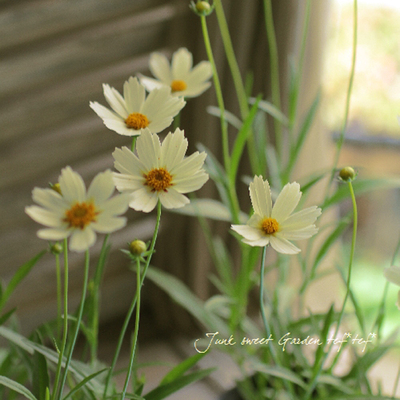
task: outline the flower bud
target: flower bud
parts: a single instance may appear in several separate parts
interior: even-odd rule
[[[63,249],[63,246],[59,243],[57,242],[50,246],[50,250],[52,254],[56,255],[62,253]]]
[[[54,183],[56,184],[50,184],[51,189],[52,189],[57,192],[61,195],[62,195],[62,194],[61,190],[60,185],[59,183]]]
[[[344,181],[347,182],[349,182],[355,179],[356,175],[357,175],[354,169],[353,168],[348,166],[341,169],[339,173],[339,178]]]
[[[197,1],[197,3],[194,3],[192,0],[190,7],[197,15],[202,16],[208,16],[213,10],[214,6],[211,6],[208,1]]]
[[[134,240],[129,244],[129,248],[132,255],[139,256],[146,252],[147,248],[146,244],[143,241],[139,240]]]

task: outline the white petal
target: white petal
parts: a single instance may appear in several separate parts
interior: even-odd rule
[[[176,181],[178,181],[182,178],[186,178],[186,177],[194,174],[199,171],[202,167],[207,156],[205,152],[200,153],[196,152],[191,155],[183,159],[180,163],[169,169],[171,175],[175,176]]]
[[[107,84],[103,84],[103,92],[107,102],[108,102],[111,107],[121,118],[125,119],[128,117],[129,113],[126,107],[125,100],[117,90],[111,87]]]
[[[159,139],[156,134],[152,134],[149,130],[145,130],[141,136],[138,139],[136,143],[136,149],[138,156],[140,160],[146,168],[147,172],[154,168],[159,168],[160,166],[159,164],[161,156],[161,144]]]
[[[70,240],[69,245],[70,250],[77,252],[82,252],[86,250],[94,244],[96,240],[96,234],[90,226],[87,226],[84,230],[78,229],[73,229]]]
[[[98,218],[97,222],[93,222],[91,225],[92,229],[100,233],[109,233],[114,232],[122,228],[126,225],[126,218],[124,217],[108,217],[106,218]]]
[[[173,54],[171,66],[172,74],[172,79],[181,80],[185,80],[187,77],[192,67],[193,62],[192,55],[186,48],[181,48]]]
[[[318,228],[314,225],[310,225],[310,226],[295,230],[290,230],[286,231],[286,230],[279,231],[278,235],[288,240],[301,240],[310,238],[318,232]]]
[[[120,194],[122,195],[117,195],[112,198],[107,200],[102,206],[103,206],[103,212],[99,215],[115,216],[123,214],[127,211],[129,203],[130,197],[128,194]]]
[[[37,232],[37,236],[42,239],[49,240],[53,240],[55,241],[67,238],[71,233],[71,231],[67,229],[58,229],[50,228],[48,229],[42,229]]]
[[[125,174],[121,174],[115,173],[113,177],[114,182],[119,192],[132,192],[141,188],[143,188],[145,181],[146,180],[142,177],[136,177],[131,175]]]
[[[397,285],[400,286],[400,267],[396,266],[390,266],[392,267],[385,268],[384,271],[384,275],[385,277],[388,281]]]
[[[242,236],[246,239],[251,241],[258,240],[259,240],[266,237],[265,236],[260,230],[248,225],[232,225],[231,228],[233,230]]]
[[[205,83],[193,85],[188,85],[187,89],[181,92],[174,92],[173,95],[176,96],[188,97],[189,98],[196,97],[200,95],[204,92],[211,86],[211,82],[207,82]]]
[[[200,189],[209,179],[209,175],[202,171],[198,172],[176,181],[174,179],[174,188],[177,192],[182,193],[187,193],[195,191]]]
[[[258,240],[255,240],[243,239],[242,242],[254,247],[264,247],[269,244],[270,240],[269,236],[266,236]]]
[[[248,225],[254,228],[259,230],[261,227],[262,219],[263,221],[264,217],[258,214],[253,214],[248,221],[247,224]]]
[[[49,227],[56,228],[63,226],[62,220],[63,216],[61,213],[61,215],[52,211],[33,205],[34,206],[29,206],[25,208],[25,212],[35,221],[41,224]]]
[[[156,52],[151,54],[149,62],[149,66],[150,70],[155,77],[168,85],[171,83],[172,79],[169,62],[167,58],[161,53]]]
[[[151,78],[138,74],[140,79],[141,84],[146,88],[146,90],[150,92],[151,91],[155,89],[158,89],[166,85],[162,82],[155,79]]]
[[[294,230],[303,228],[308,226],[314,223],[317,217],[321,215],[321,209],[315,206],[313,206],[300,211],[293,214],[280,224],[280,228],[283,230]]]
[[[74,171],[68,166],[62,170],[59,179],[60,188],[62,193],[63,198],[69,203],[80,202],[84,201],[86,197],[86,190],[84,182],[82,178],[79,174]]]
[[[184,132],[178,128],[177,128],[174,133],[169,133],[163,141],[161,151],[161,165],[166,167],[167,171],[172,171],[173,167],[182,161],[185,155],[188,145],[188,141],[184,136]]]
[[[136,77],[130,77],[128,81],[125,82],[123,87],[125,100],[128,114],[135,112],[140,112],[140,111],[145,100],[145,87],[140,83]]]
[[[62,197],[59,193],[52,189],[48,189],[34,188],[32,192],[32,198],[34,202],[45,208],[58,213],[62,213],[66,210],[67,205]]]
[[[104,120],[105,119],[115,119],[119,121],[122,119],[121,117],[112,111],[97,102],[90,102],[89,104],[91,108],[95,111],[96,114]]]
[[[158,196],[163,206],[168,209],[173,209],[180,208],[190,203],[189,199],[185,196],[179,193],[175,190],[171,188],[166,192],[161,191]]]
[[[253,182],[251,182],[249,188],[252,205],[255,213],[261,215],[265,217],[270,217],[271,215],[272,203],[269,183],[260,176],[255,176]]]
[[[117,170],[123,174],[131,175],[134,177],[138,177],[143,178],[143,172],[146,168],[144,165],[131,150],[125,146],[120,149],[116,148],[112,154],[115,161],[114,166]]]
[[[284,254],[296,254],[302,251],[290,242],[282,237],[280,237],[276,234],[274,235],[270,235],[270,243],[273,248],[278,252]]]
[[[107,171],[97,174],[90,185],[87,195],[88,200],[92,199],[95,200],[96,205],[100,205],[109,198],[110,198],[114,191],[115,187],[112,176],[114,174],[109,170],[105,170]]]
[[[158,200],[158,196],[157,192],[152,192],[146,188],[144,188],[134,192],[131,194],[129,206],[137,211],[149,212],[153,210],[156,205]]]
[[[213,74],[211,63],[207,61],[203,61],[196,65],[190,73],[188,77],[187,84],[190,85],[188,84],[198,85],[199,83],[203,83],[211,78]]]
[[[271,215],[271,217],[277,220],[280,224],[284,222],[289,216],[297,206],[301,198],[300,185],[296,182],[286,184],[278,196],[273,208]]]

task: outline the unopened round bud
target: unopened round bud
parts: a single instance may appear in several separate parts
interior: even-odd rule
[[[348,182],[353,181],[357,174],[353,168],[348,166],[349,167],[345,167],[340,170],[339,175],[340,179],[341,179],[346,182]]]
[[[210,11],[211,7],[209,3],[205,1],[200,1],[196,3],[196,11],[202,14],[206,14]]]
[[[62,194],[61,190],[60,185],[59,183],[54,183],[56,184],[51,185],[51,189],[52,189],[57,192],[61,195],[62,195]]]
[[[130,251],[132,255],[140,256],[142,254],[147,250],[147,246],[146,245],[143,241],[139,240],[133,240],[129,245]]]
[[[51,253],[57,255],[55,254],[59,254],[62,253],[63,249],[63,246],[61,244],[57,243],[56,243],[52,245],[51,245],[50,249]]]

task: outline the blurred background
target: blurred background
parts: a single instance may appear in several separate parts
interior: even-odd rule
[[[113,167],[111,154],[115,147],[130,144],[130,139],[109,131],[89,107],[89,101],[105,102],[102,92],[102,83],[107,83],[121,91],[123,82],[136,73],[150,74],[147,68],[150,52],[159,51],[169,56],[180,47],[187,47],[194,55],[194,64],[206,59],[199,18],[190,11],[185,0],[0,0],[0,272],[2,281],[7,282],[19,266],[48,245],[36,237],[38,226],[24,212],[24,206],[32,204],[31,193],[34,186],[44,187],[57,181],[62,168],[69,165],[83,176],[87,184],[100,171]],[[359,42],[356,73],[348,128],[339,166],[352,165],[358,169],[360,176],[382,175],[396,177],[400,176],[399,149],[400,129],[396,117],[400,112],[400,6],[398,1],[359,0]],[[352,1],[338,0],[312,1],[310,24],[300,102],[300,117],[310,106],[318,90],[322,89],[322,104],[296,170],[296,179],[331,165],[336,139],[342,123],[351,61],[352,27]],[[391,189],[359,197],[360,218],[359,244],[354,284],[366,307],[374,308],[383,290],[382,269],[389,265],[400,234],[399,190]],[[208,278],[213,269],[197,220],[164,212],[154,265],[178,276],[204,300],[215,291]],[[105,338],[118,328],[134,292],[135,278],[124,255],[118,250],[135,238],[146,240],[152,236],[155,214],[147,215],[128,210],[128,227],[111,236],[113,245],[103,282],[102,303],[102,331]],[[231,0],[223,2],[242,76],[252,71],[254,80],[252,94],[270,96],[267,45],[261,0]],[[12,298],[9,307],[17,306],[22,331],[26,333],[56,315],[56,282],[54,260],[49,253],[34,269]],[[152,284],[146,283],[143,294],[142,336],[155,339],[194,334],[192,321]],[[289,62],[298,58],[306,4],[303,0],[272,0],[279,53],[281,89],[287,89]],[[215,92],[213,87],[200,97],[189,101],[180,118],[190,144],[189,154],[195,150],[199,141],[219,156],[219,121],[206,112],[207,105],[216,105]],[[233,84],[225,59],[214,13],[207,20],[228,110],[238,114]],[[71,257],[70,298],[73,306],[79,302],[83,260],[79,254]],[[388,313],[396,325],[397,315],[394,290],[388,303]],[[229,240],[228,224],[213,224],[213,229]],[[216,196],[216,190],[210,181],[200,192],[200,196]],[[242,184],[243,209],[249,206],[246,187]],[[91,252],[94,259],[102,247],[100,242]]]

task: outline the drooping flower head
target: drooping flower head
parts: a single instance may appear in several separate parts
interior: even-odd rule
[[[120,173],[114,173],[114,180],[118,191],[130,194],[130,207],[138,211],[149,212],[153,210],[159,199],[164,207],[168,209],[179,208],[189,203],[189,199],[183,194],[200,189],[209,178],[202,167],[207,154],[196,152],[185,158],[188,142],[182,130],[177,129],[174,133],[169,133],[161,144],[159,136],[146,131],[138,138],[136,145],[137,157],[129,148],[116,149],[113,154],[115,161],[114,166]]]
[[[140,76],[141,83],[145,86],[148,91],[165,86],[170,87],[174,96],[191,97],[197,97],[211,86],[209,80],[212,75],[212,71],[211,64],[207,61],[202,61],[192,69],[193,58],[191,53],[185,48],[181,48],[173,54],[171,64],[163,54],[156,52],[151,54],[149,64],[150,71],[156,79]]]
[[[244,237],[243,242],[253,246],[258,246],[263,247],[269,244],[278,252],[285,254],[295,254],[301,251],[289,240],[294,240],[307,239],[317,233],[318,229],[314,224],[315,220],[321,213],[321,209],[315,206],[310,207],[293,214],[292,213],[298,204],[301,197],[300,186],[297,182],[286,184],[275,201],[274,207],[272,204],[271,193],[269,183],[260,176],[255,176],[249,188],[254,213],[248,221],[246,225],[232,225],[232,229]]]
[[[400,286],[400,267],[398,266],[392,266],[388,268],[385,268],[384,273],[385,278],[390,282],[396,284],[394,285]],[[400,311],[400,290],[398,293],[398,298],[396,304],[396,305]]]
[[[43,239],[56,241],[70,237],[69,249],[78,252],[85,251],[95,243],[96,237],[96,232],[103,233],[110,233],[120,229],[126,225],[126,218],[120,216],[128,209],[128,196],[118,194],[117,196],[111,197],[115,189],[111,170],[100,173],[95,177],[87,191],[83,180],[80,175],[67,166],[62,170],[59,180],[59,192],[53,189],[34,188],[32,195],[33,201],[39,205],[26,206],[25,211],[35,221],[47,227],[38,231],[37,236]]]
[[[171,95],[171,89],[167,87],[162,87],[151,92],[146,99],[145,87],[139,83],[137,78],[131,77],[124,83],[123,90],[123,96],[115,89],[106,84],[103,84],[104,95],[112,110],[105,107],[96,102],[90,102],[90,107],[102,118],[104,123],[109,129],[126,136],[138,136],[146,129],[157,134],[172,124],[173,119],[186,104],[184,100]]]

